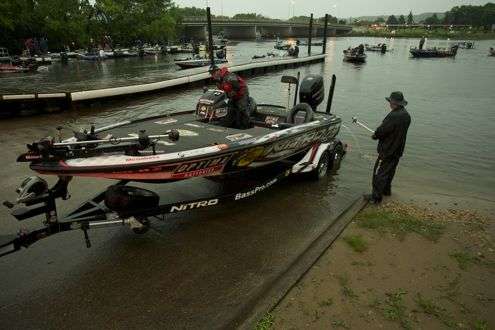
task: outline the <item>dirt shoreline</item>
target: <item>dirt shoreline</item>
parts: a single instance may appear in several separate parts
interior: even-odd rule
[[[369,206],[359,214],[337,240],[280,303],[258,323],[257,329],[364,329],[495,329],[495,244],[494,203],[488,200],[475,202],[469,199],[460,199],[446,195],[411,195],[399,190],[380,207]],[[465,210],[476,208],[476,212]]]

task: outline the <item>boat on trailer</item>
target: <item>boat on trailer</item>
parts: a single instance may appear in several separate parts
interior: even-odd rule
[[[289,175],[303,174],[315,179],[320,179],[340,167],[340,162],[345,153],[345,146],[337,137],[342,119],[329,112],[335,83],[333,79],[325,112],[317,110],[324,98],[323,76],[308,75],[299,84],[299,77],[283,76],[281,81],[289,85],[289,98],[292,85],[297,86],[293,103],[289,99],[287,106],[268,104],[258,104],[251,98],[249,104],[251,127],[244,129],[225,127],[221,124],[228,111],[227,99],[223,91],[207,90],[200,98],[194,110],[117,123],[108,126],[75,133],[73,137],[62,139],[63,129],[58,127],[58,139],[44,138],[27,145],[27,151],[18,157],[18,162],[28,162],[32,170],[41,174],[58,176],[58,182],[50,188],[45,180],[37,176],[26,179],[17,190],[18,196],[15,202],[3,202],[12,209],[11,214],[19,221],[46,214],[45,227],[30,232],[22,231],[14,238],[0,244],[0,256],[12,253],[50,235],[76,229],[82,229],[88,248],[90,243],[87,231],[91,228],[113,225],[128,225],[137,233],[143,233],[149,228],[150,220],[167,214],[216,205],[229,201],[235,201],[257,194]],[[219,182],[233,178],[241,183],[249,173],[271,173],[263,180],[238,190],[209,198],[167,203],[154,191],[127,185],[131,182],[167,183],[201,177]],[[58,218],[56,200],[68,198],[68,185],[77,176],[119,180],[65,216]]]

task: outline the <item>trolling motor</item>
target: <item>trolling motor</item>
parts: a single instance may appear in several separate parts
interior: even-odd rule
[[[68,184],[73,178],[69,176],[59,177],[58,181],[52,188],[48,188],[48,183],[43,179],[37,176],[33,176],[26,178],[16,190],[18,196],[15,202],[4,201],[3,205],[13,210],[12,214],[17,220],[21,221],[38,215],[45,214],[46,218],[45,223],[54,223],[58,221],[55,200],[59,198],[66,200],[70,197],[68,193]],[[20,207],[14,208],[17,205],[25,205]]]
[[[357,124],[359,126],[360,126],[365,129],[372,133],[375,133],[373,132],[375,131],[370,128],[365,124],[359,121],[358,121],[357,117],[352,117],[352,123]]]

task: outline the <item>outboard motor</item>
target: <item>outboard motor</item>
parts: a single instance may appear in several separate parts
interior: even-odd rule
[[[216,121],[226,116],[228,112],[228,99],[224,91],[214,89],[216,90],[206,90],[199,100],[196,107],[196,114],[200,120],[211,121]],[[249,97],[248,104],[248,113],[250,116],[254,114],[257,108],[257,105],[255,101],[252,97]]]
[[[317,110],[318,105],[320,105],[324,99],[324,83],[322,75],[308,75],[301,81],[299,89],[299,101],[302,103],[306,103],[310,105],[313,111]]]
[[[196,115],[201,119],[210,121],[212,120],[219,119],[227,115],[227,98],[225,92],[220,90],[206,90],[199,100],[196,107]]]

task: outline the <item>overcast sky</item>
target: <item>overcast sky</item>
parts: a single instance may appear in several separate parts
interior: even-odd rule
[[[415,15],[427,12],[444,12],[455,6],[468,4],[481,5],[490,1],[485,0],[175,0],[175,3],[182,7],[186,6],[205,7],[207,2],[212,9],[212,13],[217,15],[222,14],[230,16],[242,12],[253,12],[274,18],[286,18],[294,12],[296,16],[303,15],[307,15],[313,12],[317,18],[325,13],[342,18],[375,15],[400,14],[407,14],[411,9]]]

